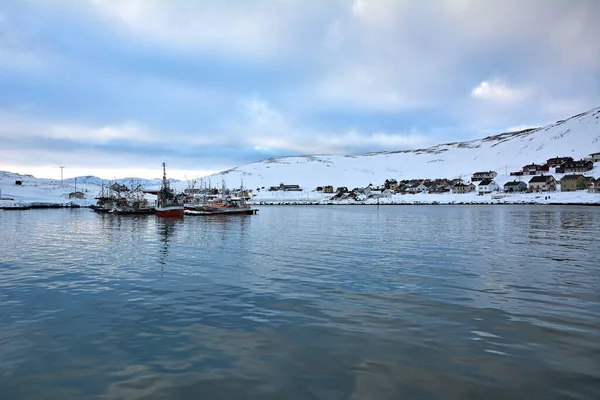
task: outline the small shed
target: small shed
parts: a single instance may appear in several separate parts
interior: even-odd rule
[[[15,185],[22,185],[22,181],[20,180],[16,180],[15,183]]]
[[[83,192],[77,191],[76,192],[72,192],[68,194],[69,199],[77,198],[78,199],[84,199],[85,196]]]

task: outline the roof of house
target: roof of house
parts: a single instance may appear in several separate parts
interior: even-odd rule
[[[506,187],[507,186],[517,186],[525,184],[525,182],[519,181],[512,181],[511,182],[507,182],[503,185]]]
[[[486,175],[495,173],[495,171],[482,171],[478,172],[476,172],[472,175]]]
[[[563,157],[559,157],[549,158],[548,161],[556,161],[568,159],[571,159],[572,157],[565,156]]]
[[[563,181],[576,180],[580,178],[585,178],[583,175],[579,174],[573,174],[571,175],[566,175],[560,180]]]
[[[489,185],[494,181],[490,179],[485,179],[481,181],[480,180],[479,186],[482,186]]]
[[[536,176],[532,177],[529,183],[546,183],[550,180],[554,178],[553,177],[552,175],[539,175],[541,176]]]

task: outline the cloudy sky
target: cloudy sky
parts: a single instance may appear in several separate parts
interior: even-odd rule
[[[65,177],[92,174],[107,178],[131,176],[159,177],[161,162],[166,161],[173,177],[194,177],[274,156],[317,154],[357,154],[374,151],[418,148],[448,141],[467,140],[510,129],[547,124],[600,105],[600,2],[593,0],[216,0],[78,0],[48,1],[8,0],[0,2],[0,170],[34,174],[40,177],[60,177],[59,165],[65,166]]]

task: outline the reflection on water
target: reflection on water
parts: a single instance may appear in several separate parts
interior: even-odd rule
[[[83,210],[0,212],[4,236],[0,257],[0,391],[2,399],[79,398],[118,399],[191,398],[230,399],[239,398],[308,399],[487,398],[600,399],[600,282],[597,235],[600,230],[600,209],[580,207],[463,206],[459,207],[264,207],[257,216],[186,217],[180,220],[102,215]]]
[[[158,261],[161,266],[161,272],[164,271],[164,266],[167,262],[167,258],[169,249],[169,244],[172,239],[176,229],[176,225],[181,223],[184,221],[180,218],[161,218],[158,222],[158,231],[160,240],[162,244],[161,249],[160,247],[159,261]]]

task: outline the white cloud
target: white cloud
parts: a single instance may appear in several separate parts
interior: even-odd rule
[[[124,32],[140,37],[144,40],[170,48],[181,49],[187,52],[210,52],[260,60],[278,58],[293,51],[301,42],[312,19],[319,19],[316,6],[307,2],[275,1],[263,2],[229,1],[225,2],[212,0],[200,1],[183,1],[176,4],[160,0],[89,0],[93,11],[105,17],[109,25],[120,27]]]
[[[246,118],[242,121],[229,127],[229,131],[241,142],[247,143],[251,147],[264,150],[271,149],[284,150],[306,154],[353,154],[370,151],[389,150],[397,150],[421,147],[429,142],[426,135],[415,132],[400,133],[392,132],[361,132],[357,130],[322,130],[301,126],[260,98],[254,97],[244,103],[246,108]]]
[[[514,88],[510,87],[500,79],[496,78],[482,82],[471,91],[471,96],[485,100],[505,102],[518,102],[530,96],[531,90],[527,88]]]
[[[21,140],[26,139],[58,139],[71,140],[95,144],[100,144],[109,142],[115,140],[128,140],[139,143],[148,143],[158,141],[160,136],[137,123],[130,121],[118,124],[97,126],[86,124],[36,120],[30,116],[18,114],[0,110],[0,117],[2,120],[0,127],[0,138],[7,138],[15,137]]]

